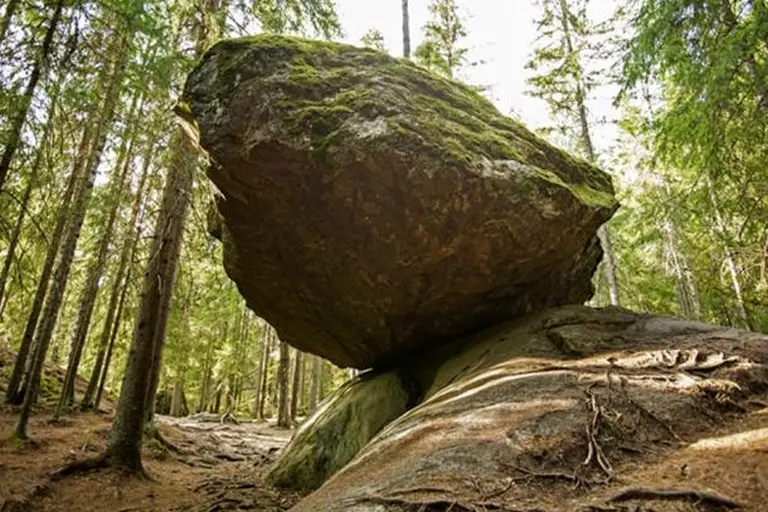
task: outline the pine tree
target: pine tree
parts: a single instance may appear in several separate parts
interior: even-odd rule
[[[375,29],[371,29],[364,34],[361,39],[361,44],[365,47],[381,51],[386,51],[383,35],[382,36],[381,32]]]
[[[705,319],[753,329],[768,325],[768,315],[764,314],[764,281],[760,268],[765,245],[762,220],[768,215],[768,201],[754,177],[764,174],[764,163],[768,155],[766,140],[766,114],[768,110],[767,56],[768,8],[764,2],[718,2],[702,3],[680,0],[644,0],[634,4],[628,14],[635,28],[624,46],[624,102],[645,102],[645,92],[650,88],[659,91],[653,99],[660,105],[653,110],[649,129],[653,154],[671,189],[672,202],[687,212],[686,231],[695,231],[680,242],[691,248],[696,270],[704,275],[699,279],[702,311]]]
[[[62,17],[65,4],[65,0],[57,0],[55,5],[38,55],[33,67],[16,113],[11,122],[10,131],[0,161],[0,191],[2,191],[13,159],[21,143],[21,133],[30,111],[30,107],[39,82],[46,69],[54,47],[53,42]],[[3,38],[16,6],[9,4],[6,9],[2,27]]]
[[[560,123],[556,130],[577,141],[576,147],[589,161],[596,164],[598,160],[593,143],[587,107],[587,94],[595,86],[594,77],[587,72],[585,63],[591,38],[599,32],[598,28],[590,24],[587,14],[588,0],[541,0],[541,6],[543,13],[538,25],[540,36],[528,67],[538,74],[528,80],[533,95],[543,98],[547,103],[553,116]],[[619,290],[616,275],[616,263],[608,227],[604,225],[597,229],[604,255],[602,268],[609,288],[610,304],[619,305]]]
[[[128,31],[121,33],[118,27],[113,38],[113,44],[107,54],[110,61],[105,67],[104,82],[106,86],[104,101],[97,113],[97,118],[91,130],[86,129],[88,142],[87,150],[80,158],[81,166],[74,169],[73,174],[77,176],[73,194],[73,202],[67,227],[59,250],[58,263],[51,282],[51,288],[41,315],[40,323],[35,336],[35,349],[21,410],[14,434],[21,439],[27,439],[26,429],[32,406],[36,400],[44,363],[67,285],[75,251],[91,195],[96,173],[106,140],[108,127],[111,125],[121,90],[120,86],[124,77],[127,41],[130,36]]]
[[[468,48],[462,47],[460,42],[468,35],[457,4],[455,0],[432,0],[429,6],[431,18],[424,27],[424,42],[416,49],[415,54],[416,61],[426,68],[450,78],[468,62]]]

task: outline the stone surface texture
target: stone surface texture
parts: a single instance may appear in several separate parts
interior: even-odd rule
[[[224,265],[252,309],[275,327],[281,339],[302,350],[320,355],[343,367],[387,367],[415,350],[440,344],[495,323],[549,307],[583,302],[592,295],[590,279],[602,254],[595,233],[617,208],[610,179],[605,173],[549,145],[514,120],[503,115],[471,88],[430,74],[413,63],[371,50],[333,43],[278,36],[261,36],[220,42],[212,47],[188,79],[179,111],[199,130],[200,144],[211,156],[210,177],[220,191],[215,227],[224,245]]]

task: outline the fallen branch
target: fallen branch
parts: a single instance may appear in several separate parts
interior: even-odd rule
[[[743,508],[740,504],[729,498],[709,492],[689,489],[652,489],[642,488],[632,488],[624,490],[610,498],[607,502],[620,502],[632,500],[654,499],[667,500],[675,500],[684,499],[712,505],[718,505],[733,509]]]

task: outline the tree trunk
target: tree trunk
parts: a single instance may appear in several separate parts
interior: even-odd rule
[[[615,255],[613,250],[610,232],[606,223],[599,228],[597,233],[602,247],[604,259],[602,268],[608,284],[610,304],[616,306],[620,305],[618,286],[616,275],[616,266]]]
[[[217,385],[217,389],[214,401],[211,412],[216,413],[214,414],[219,414],[220,408],[221,406],[222,388],[223,383],[218,386]]]
[[[116,56],[111,67],[103,108],[95,128],[95,143],[89,152],[83,175],[80,179],[75,191],[74,202],[66,235],[60,251],[59,261],[51,285],[51,289],[43,311],[35,342],[35,353],[30,370],[30,376],[15,433],[21,439],[27,438],[26,429],[32,404],[36,401],[42,369],[62,302],[81,229],[90,198],[96,173],[120,92],[120,88],[125,68],[125,42],[122,36],[116,36],[114,49],[108,54]]]
[[[259,328],[260,354],[259,361],[256,372],[255,383],[255,390],[252,405],[252,410],[251,417],[262,420],[264,418],[260,415],[262,396],[262,381],[265,370],[266,363],[267,339],[267,332],[268,326],[263,322],[259,322]]]
[[[16,10],[21,0],[9,0],[0,23],[0,46],[6,38],[7,32],[12,20]]]
[[[27,184],[21,201],[19,213],[10,238],[2,271],[0,271],[0,317],[2,316],[3,306],[7,298],[5,289],[17,246],[20,240],[23,225],[32,193],[37,185],[38,176],[42,163],[43,155],[47,149],[54,116],[58,101],[60,88],[58,81],[53,91],[42,135],[40,139],[33,164],[31,168]],[[6,12],[12,7],[9,3]]]
[[[410,28],[409,17],[409,11],[408,0],[402,0],[402,26],[403,48],[403,54],[404,58],[410,58],[411,54]]]
[[[10,122],[10,131],[0,162],[0,191],[2,191],[12,160],[21,142],[21,133],[29,112],[32,100],[39,80],[47,65],[49,57],[52,52],[52,43],[61,18],[65,0],[58,0],[56,4],[38,56],[31,72],[16,115]],[[10,22],[10,17],[8,19],[3,22]],[[6,10],[7,15],[10,4]]]
[[[109,197],[112,202],[96,253],[88,268],[86,280],[81,292],[75,330],[73,336],[67,370],[63,383],[60,397],[55,413],[55,417],[59,416],[64,408],[74,403],[75,384],[82,354],[89,328],[99,289],[99,283],[103,276],[107,260],[108,249],[113,237],[114,229],[118,214],[120,203],[130,169],[134,142],[133,137],[124,133],[109,191]],[[132,119],[139,99],[136,95],[129,111],[128,119]]]
[[[294,367],[293,371],[292,388],[290,407],[290,419],[292,423],[295,422],[298,415],[299,402],[299,398],[301,395],[301,386],[302,378],[301,380],[302,360],[302,352],[298,350],[295,350]]]
[[[48,241],[46,256],[33,301],[27,320],[18,352],[6,392],[6,402],[15,405],[21,404],[25,391],[29,367],[28,362],[29,355],[34,353],[33,346],[40,316],[49,287],[51,275],[58,255],[62,237],[70,215],[71,204],[79,172],[79,166],[76,162],[68,179],[64,194],[61,198],[53,233]],[[86,151],[88,144],[88,132],[87,127],[83,133],[78,154],[82,154]]]
[[[290,413],[288,400],[290,391],[289,375],[290,367],[290,352],[287,343],[280,341],[279,344],[280,350],[280,354],[277,379],[278,393],[278,407],[277,416],[278,414],[277,426],[286,428],[291,426],[290,417]]]
[[[103,394],[110,366],[115,343],[119,334],[120,324],[127,294],[130,288],[131,277],[132,273],[129,265],[123,284],[122,290],[112,326],[108,345],[99,382],[97,394],[92,408],[98,412]]]
[[[713,210],[717,231],[723,243],[725,260],[736,300],[737,312],[742,327],[748,330],[752,330],[751,320],[745,304],[740,280],[734,254],[728,239],[726,223],[721,212],[720,205],[716,193],[713,181],[709,175],[705,173],[705,180]]]
[[[214,341],[214,337],[210,336],[206,345],[206,351],[203,369],[203,377],[200,389],[200,394],[196,411],[200,413],[204,411],[208,402],[208,396],[210,393],[210,383],[212,378]]]
[[[126,228],[118,265],[111,291],[108,306],[101,333],[98,352],[92,369],[87,389],[81,405],[84,409],[98,406],[94,403],[93,398],[100,381],[100,377],[105,360],[106,352],[111,340],[112,323],[116,322],[118,302],[125,293],[121,294],[124,278],[138,242],[139,216],[143,199],[144,189],[147,179],[154,152],[154,145],[151,144],[144,160],[132,206],[131,216]]]
[[[170,410],[169,414],[173,417],[179,417],[184,415],[183,410],[183,391],[184,387],[183,380],[183,373],[176,381],[175,383],[171,401]]]
[[[193,144],[180,133],[175,141],[176,149],[169,168],[169,174],[164,190],[148,264],[145,273],[129,359],[125,372],[120,396],[108,446],[108,454],[113,464],[134,471],[142,471],[140,448],[144,422],[152,417],[154,397],[157,388],[168,317],[181,248],[183,231],[189,207],[194,168],[196,163],[196,151]]]
[[[302,353],[302,357],[300,374],[299,393],[299,402],[298,407],[305,415],[307,411],[306,405],[307,403],[307,374],[309,373],[307,370],[309,357]]]
[[[318,406],[320,395],[320,391],[322,367],[322,359],[315,355],[312,355],[312,371],[310,387],[309,409],[309,413],[312,413]]]
[[[584,82],[581,73],[581,65],[573,77],[576,85],[575,98],[580,124],[581,140],[588,160],[594,164],[597,163],[597,156],[593,144],[590,131],[586,105],[586,96]],[[611,305],[620,305],[618,286],[616,275],[616,263],[609,230],[606,224],[598,228],[598,236],[604,255],[602,268],[608,284],[610,301]],[[569,17],[569,11],[566,0],[560,0],[560,19],[564,34],[568,60],[575,54],[572,38]]]
[[[273,335],[274,331],[270,325],[265,325],[264,340],[261,367],[261,381],[259,385],[259,395],[260,397],[258,415],[258,419],[263,421],[265,418],[265,407],[268,395],[268,386],[269,360],[272,347]]]
[[[677,223],[670,215],[665,215],[662,231],[664,232],[675,277],[677,300],[680,314],[687,318],[699,321],[701,317],[701,304],[696,280],[688,259],[680,248],[680,238]],[[658,201],[669,201],[671,197],[669,186],[665,182]]]

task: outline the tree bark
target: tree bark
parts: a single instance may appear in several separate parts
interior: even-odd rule
[[[95,391],[99,385],[107,351],[111,339],[112,325],[116,320],[117,316],[118,304],[124,294],[120,292],[124,287],[123,281],[138,242],[139,219],[145,186],[154,154],[154,145],[151,143],[145,156],[135,196],[133,201],[130,219],[126,228],[117,269],[112,286],[108,305],[100,337],[99,347],[89,380],[88,386],[82,401],[82,407],[85,409],[98,406],[93,400]]]
[[[260,380],[258,392],[259,397],[258,414],[258,419],[262,422],[265,418],[265,406],[268,394],[267,390],[269,367],[269,359],[272,346],[273,330],[271,326],[267,324],[265,327],[263,339],[262,357],[260,365]]]
[[[21,0],[9,0],[0,23],[0,46],[4,42],[7,32],[12,20],[16,10]]]
[[[310,387],[309,410],[308,412],[311,413],[317,408],[320,397],[320,392],[322,368],[322,360],[318,356],[314,355],[312,357],[312,373]]]
[[[597,163],[597,157],[593,144],[591,136],[586,105],[586,93],[580,65],[578,65],[579,72],[573,75],[576,88],[575,99],[580,123],[581,139],[588,160],[593,164]],[[617,268],[608,225],[602,225],[598,230],[598,236],[604,255],[602,268],[609,288],[610,305],[620,305],[618,285],[616,276]],[[559,0],[560,8],[560,19],[563,30],[568,58],[575,54],[571,33],[567,0]]]
[[[12,160],[21,143],[21,133],[29,112],[32,100],[39,80],[47,65],[49,57],[52,52],[52,45],[55,34],[62,16],[65,0],[58,0],[56,4],[38,56],[32,70],[20,102],[17,114],[10,122],[10,131],[0,162],[0,192],[3,189]]]
[[[737,314],[742,327],[748,330],[752,330],[751,320],[745,304],[740,280],[734,254],[728,239],[726,223],[722,214],[713,181],[709,175],[705,173],[705,180],[713,210],[715,223],[719,235],[723,243],[725,260],[736,300]]]
[[[129,264],[123,284],[122,290],[112,326],[108,345],[99,382],[98,389],[92,408],[98,412],[105,387],[106,381],[111,363],[114,347],[119,331],[126,298],[130,287],[131,276],[132,274],[130,265]]]
[[[277,426],[286,428],[290,426],[290,413],[288,400],[290,391],[289,375],[290,363],[290,354],[289,347],[286,342],[279,341],[280,354],[277,379],[278,393],[278,397]]]
[[[107,133],[120,95],[120,88],[125,68],[125,42],[122,36],[115,36],[115,51],[109,53],[116,56],[111,68],[104,105],[95,128],[95,144],[89,153],[83,175],[74,194],[75,198],[66,235],[60,251],[59,260],[51,286],[50,292],[43,311],[35,342],[35,353],[30,370],[30,375],[21,410],[15,431],[16,436],[22,439],[27,439],[26,428],[32,405],[36,401],[43,365],[51,339],[66,288],[77,244],[92,191],[96,173],[106,140]]]
[[[410,27],[409,16],[409,9],[408,0],[402,0],[402,4],[401,8],[402,14],[402,26],[403,48],[403,57],[409,59],[411,55]]]
[[[103,276],[107,260],[109,246],[112,240],[122,195],[131,166],[134,138],[124,132],[123,142],[120,147],[109,193],[111,204],[110,209],[95,256],[92,260],[87,271],[87,276],[81,292],[75,330],[72,339],[68,365],[59,401],[55,413],[55,417],[59,416],[64,408],[74,403],[75,382],[99,289],[99,283]],[[135,96],[129,112],[128,119],[133,117],[139,98]]]
[[[169,415],[173,417],[178,417],[183,416],[183,391],[184,387],[183,378],[183,374],[175,381],[171,402]]]
[[[203,369],[203,377],[200,388],[200,393],[196,412],[202,412],[205,410],[208,403],[208,397],[210,393],[210,383],[212,378],[214,342],[214,338],[212,335],[208,340],[206,346],[206,351]],[[226,323],[225,325],[225,332],[226,330]]]
[[[298,415],[299,402],[299,398],[301,395],[302,352],[296,349],[295,351],[292,384],[292,390],[290,402],[290,422],[295,422]]]
[[[110,435],[107,452],[113,464],[134,471],[142,471],[140,448],[144,422],[152,417],[154,397],[158,382],[168,317],[181,247],[184,226],[189,208],[196,150],[188,139],[179,133],[175,144],[176,150],[169,169],[169,175],[164,190],[148,264],[145,274],[130,353],[113,426]]]
[[[70,214],[71,204],[79,174],[80,163],[76,162],[70,175],[63,195],[60,199],[60,204],[53,232],[49,240],[44,263],[30,311],[28,315],[26,325],[6,392],[6,402],[15,405],[21,404],[25,391],[27,379],[24,375],[28,375],[28,356],[34,352],[33,345],[40,317],[50,284],[50,280],[59,252],[61,242]],[[87,149],[89,142],[88,134],[89,130],[86,128],[83,133],[77,155],[82,155]]]

